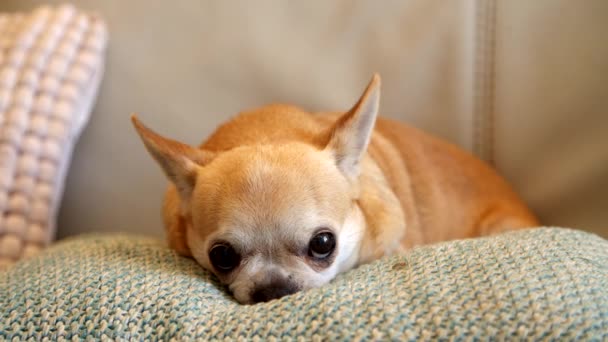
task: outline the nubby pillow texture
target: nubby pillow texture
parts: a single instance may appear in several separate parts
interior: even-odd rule
[[[239,305],[216,280],[193,260],[181,257],[157,240],[119,235],[80,237],[56,244],[37,256],[20,262],[0,275],[0,340],[136,340],[171,340],[175,341],[206,340],[412,340],[555,340],[608,341],[608,241],[594,235],[573,230],[541,228],[484,238],[448,242],[414,249],[408,255],[386,258],[348,272],[325,286],[257,305]]]
[[[56,214],[63,190],[63,184],[73,147],[88,118],[101,77],[103,66],[103,54],[106,43],[106,29],[102,21],[66,5],[56,8],[42,7],[30,13],[0,13],[0,269],[5,268],[19,258],[30,256],[38,252],[51,241],[54,235]]]

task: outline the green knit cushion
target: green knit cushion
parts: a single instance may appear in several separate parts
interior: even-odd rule
[[[387,258],[344,274],[326,286],[257,305],[240,305],[231,298],[212,276],[190,259],[179,257],[157,240],[120,235],[79,237],[58,244],[36,258],[20,262],[0,275],[0,340],[83,339],[141,340],[244,339],[269,339],[286,340],[295,337],[329,340],[406,340],[454,338],[468,340],[478,337],[506,339],[608,340],[608,241],[591,234],[565,229],[547,228],[503,234],[499,236],[450,242],[415,249],[407,256]]]

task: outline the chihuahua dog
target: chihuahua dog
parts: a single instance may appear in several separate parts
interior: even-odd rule
[[[408,250],[413,246],[441,241],[481,236],[539,225],[535,217],[507,183],[485,163],[453,145],[395,121],[377,117],[380,98],[380,78],[375,74],[358,102],[346,113],[310,113],[290,105],[272,105],[241,114],[221,126],[198,148],[163,137],[149,129],[133,115],[132,120],[147,149],[171,181],[163,205],[163,218],[169,245],[179,253],[193,258],[225,284],[240,303],[264,302],[327,283],[338,274],[364,263]]]

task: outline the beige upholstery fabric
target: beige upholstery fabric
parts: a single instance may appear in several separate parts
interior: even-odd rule
[[[53,8],[42,7],[30,12],[15,14],[0,14],[0,36],[2,40],[0,48],[0,269],[22,257],[33,255],[54,237],[56,214],[63,189],[63,184],[72,149],[87,119],[99,82],[105,44],[105,28],[102,22],[76,10],[71,5]]]
[[[290,102],[312,110],[349,108],[374,70],[383,76],[382,114],[422,127],[494,162],[540,215],[544,224],[575,227],[607,234],[608,210],[607,158],[608,98],[605,94],[608,80],[607,2],[603,0],[572,1],[568,0],[505,1],[479,0],[310,1],[159,1],[84,0],[75,2],[79,7],[99,11],[107,20],[111,35],[106,76],[92,122],[78,147],[60,217],[60,236],[87,231],[113,230],[162,235],[159,208],[165,181],[160,171],[145,152],[128,122],[129,112],[138,111],[145,122],[165,134],[195,144],[236,111],[270,102]],[[0,8],[27,8],[41,1],[23,0],[3,0]]]
[[[608,133],[608,1],[598,0],[584,1],[546,0],[542,1],[497,1],[499,18],[496,33],[495,137],[495,156],[499,168],[509,177],[546,223],[585,229],[608,235]]]

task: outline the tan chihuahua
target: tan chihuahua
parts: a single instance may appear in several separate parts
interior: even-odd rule
[[[539,225],[536,218],[505,181],[486,164],[455,146],[400,123],[377,117],[380,97],[380,78],[375,74],[359,101],[346,113],[312,114],[293,106],[272,105],[241,114],[218,128],[199,149],[161,136],[148,129],[133,115],[132,120],[147,149],[160,165],[171,182],[164,201],[163,216],[170,246],[182,255],[191,257],[218,277],[241,303],[263,302],[327,283],[339,273],[381,257],[403,252],[413,246],[447,240],[474,237]]]

